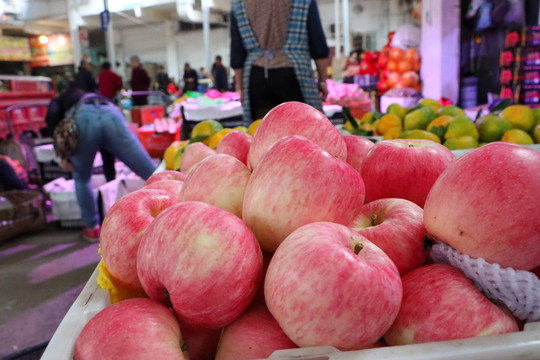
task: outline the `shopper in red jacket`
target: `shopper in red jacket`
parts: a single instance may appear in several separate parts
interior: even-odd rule
[[[111,66],[110,62],[106,61],[101,66],[102,70],[100,74],[98,79],[99,83],[99,93],[103,96],[114,101],[117,93],[122,87],[122,78],[111,70]]]
[[[151,80],[146,71],[141,64],[138,56],[132,56],[130,59],[132,71],[131,79],[130,84],[132,91],[148,91],[150,84]],[[147,104],[147,95],[132,96],[133,101],[133,105],[138,106]]]

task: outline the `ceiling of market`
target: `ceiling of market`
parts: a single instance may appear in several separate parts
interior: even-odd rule
[[[20,0],[21,6],[43,7],[48,10],[47,16],[42,18],[34,18],[30,20],[18,20],[10,22],[0,22],[0,31],[5,34],[10,35],[39,34],[48,34],[69,31],[69,24],[67,18],[67,6],[68,0]],[[133,9],[130,9],[112,13],[111,17],[114,24],[115,29],[122,29],[140,26],[154,26],[161,23],[165,20],[177,21],[179,20],[196,23],[201,21],[195,20],[179,16],[176,6],[176,1],[172,0],[169,3],[146,7],[142,7],[142,16],[137,17]],[[211,23],[226,24],[231,5],[231,0],[213,0],[213,6],[211,9]],[[83,17],[86,29],[100,29],[100,20],[99,15],[93,15]],[[201,8],[201,0],[195,0],[194,10],[200,14]],[[325,3],[332,2],[335,0],[316,0],[320,3]],[[89,0],[77,0],[81,3],[87,3]]]

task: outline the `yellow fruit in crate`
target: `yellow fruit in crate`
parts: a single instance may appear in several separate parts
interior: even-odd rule
[[[506,131],[502,137],[501,141],[505,142],[509,142],[522,145],[531,145],[535,144],[531,136],[526,132],[520,129],[512,129],[507,131]]]
[[[238,126],[232,129],[235,130],[240,131],[246,133],[247,133],[248,129],[244,126]]]
[[[507,121],[497,116],[497,115],[490,114],[482,117],[477,120],[476,125],[478,129],[480,142],[484,142],[489,143],[489,142],[500,141],[504,133],[512,128],[512,125]]]
[[[380,119],[370,124],[362,124],[358,127],[362,130],[368,131],[372,131],[376,132],[377,131],[377,127],[380,121]]]
[[[430,108],[433,112],[437,113],[442,106],[441,105],[437,100],[427,98],[423,98],[419,103],[418,105],[422,105],[421,106]]]
[[[254,136],[257,129],[259,125],[262,120],[262,118],[251,123],[248,128],[247,131],[248,134]]]
[[[428,107],[423,107],[416,110],[409,112],[405,117],[403,121],[405,130],[412,130],[417,129],[424,130],[430,122],[434,120],[436,116],[434,111]]]
[[[540,125],[540,107],[533,109],[533,110],[535,125]]]
[[[401,134],[403,131],[404,130],[400,127],[395,127],[390,129],[384,134],[383,139],[383,140],[398,139]]]
[[[392,104],[387,108],[386,113],[387,114],[393,114],[397,116],[401,119],[403,119],[404,118],[406,114],[406,110],[399,104]]]
[[[440,108],[437,113],[438,116],[448,116],[452,117],[460,115],[466,115],[464,111],[460,108],[454,105],[448,105]]]
[[[175,170],[174,165],[176,155],[179,149],[186,144],[187,144],[188,141],[175,141],[165,150],[163,158],[165,163],[165,165],[167,170]]]
[[[444,116],[439,116],[429,123],[426,129],[427,131],[431,131],[433,127],[439,127],[441,126],[445,128],[446,130],[447,125],[448,125],[452,118],[452,116],[446,115],[442,115]]]
[[[355,130],[353,129],[355,129],[350,121],[346,121],[343,127],[343,129],[351,133]],[[359,126],[359,124],[357,121],[357,125]],[[357,119],[353,120],[356,121],[356,120]]]
[[[210,140],[211,136],[223,129],[222,124],[217,121],[213,120],[206,120],[198,123],[193,129],[191,133],[191,138],[195,138],[196,136],[203,135],[208,135],[208,137],[202,141],[206,145],[208,145]]]
[[[526,131],[530,131],[535,123],[535,118],[533,110],[527,106],[523,105],[513,105],[508,107],[501,112],[501,117],[512,125],[512,127]]]
[[[455,138],[466,135],[473,137],[474,139],[478,141],[479,137],[478,131],[474,123],[471,119],[466,116],[458,115],[460,116],[453,117],[448,125],[447,130],[444,136],[446,140],[453,138]]]
[[[479,146],[478,141],[471,136],[465,135],[464,136],[460,136],[456,138],[452,138],[445,141],[443,145],[446,147],[450,150],[454,150],[465,149],[475,148]]]
[[[186,141],[184,145],[178,149],[178,150],[175,155],[174,160],[173,166],[172,170],[178,170],[180,169],[180,165],[183,154],[183,153],[190,143],[188,142],[190,141]]]
[[[223,137],[234,130],[235,129],[230,128],[226,128],[221,130],[215,134],[211,136],[209,141],[208,146],[213,149],[216,149]]]
[[[360,120],[361,123],[365,123],[369,124],[373,123],[374,119],[374,115],[373,112],[369,112],[365,114],[364,114]]]
[[[137,291],[130,289],[126,288],[119,283],[116,282],[110,274],[102,259],[97,267],[98,269],[98,275],[96,279],[97,284],[103,289],[108,291],[111,303],[115,303],[124,300],[132,298],[143,297],[148,297],[144,291]]]
[[[387,114],[383,116],[378,120],[377,128],[376,126],[376,128],[379,134],[384,135],[389,129],[397,127],[402,127],[402,122],[400,117],[396,115],[392,114]]]
[[[432,133],[425,130],[416,129],[414,130],[408,130],[403,132],[399,137],[399,139],[425,139],[430,140],[436,142],[440,144],[441,142],[440,138],[436,135]]]
[[[539,124],[533,129],[532,134],[533,139],[536,144],[540,144],[540,124]]]

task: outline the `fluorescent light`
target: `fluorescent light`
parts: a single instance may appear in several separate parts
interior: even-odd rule
[[[142,16],[142,12],[141,7],[140,5],[135,5],[133,9],[134,9],[135,16],[138,18],[140,18]]]
[[[202,0],[202,7],[210,8],[215,7],[215,4],[213,0]]]

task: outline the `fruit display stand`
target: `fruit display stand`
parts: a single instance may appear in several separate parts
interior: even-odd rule
[[[342,352],[330,347],[307,348],[277,351],[267,359],[340,360],[383,359],[449,359],[492,359],[496,360],[521,359],[537,359],[540,352],[540,322],[528,323],[522,331],[511,333],[458,340],[402,346],[397,346],[355,351]],[[71,307],[53,336],[42,358],[46,360],[53,359],[72,359],[76,340],[80,332],[88,321],[100,311],[110,305],[110,300],[108,292],[98,287],[96,281],[98,274],[97,268],[79,296]],[[530,146],[535,150],[540,152],[540,146]],[[458,157],[464,154],[453,152]]]
[[[483,359],[500,360],[523,359],[537,360],[540,353],[540,322],[526,324],[523,331],[512,333],[433,343],[387,347],[355,351],[341,352],[331,347],[308,348],[277,351],[267,359],[293,360],[353,360],[376,359],[409,360],[470,360]],[[100,311],[110,304],[109,292],[98,287],[96,280],[98,273],[97,268],[80,294],[65,316],[52,338],[41,359],[46,360],[66,360],[73,359],[74,351],[74,345],[79,334],[90,319]]]

